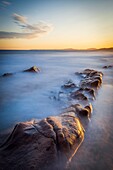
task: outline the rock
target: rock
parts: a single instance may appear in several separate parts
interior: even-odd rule
[[[68,81],[67,83],[62,86],[62,88],[67,88],[65,89],[71,88],[75,88],[76,86],[72,81]]]
[[[99,80],[102,85],[102,76],[97,75],[93,77],[94,79]]]
[[[70,107],[64,109],[63,112],[63,113],[74,112],[75,114],[76,111],[74,107],[70,106]]]
[[[87,101],[88,99],[84,94],[78,91],[74,91],[76,92],[72,92],[70,96],[72,98],[78,100],[83,100]]]
[[[36,73],[40,71],[40,69],[38,67],[34,66],[28,69],[24,70],[24,72],[36,72]]]
[[[92,88],[84,88],[83,90],[95,98],[95,90]]]
[[[91,115],[93,108],[92,110],[92,105],[90,104],[84,107],[83,108],[81,104],[76,104],[71,106],[74,107],[76,111],[77,114],[81,116],[85,116],[89,117]]]
[[[92,114],[93,109],[91,104],[88,105],[84,107],[84,108],[88,110],[90,116],[91,112]]]
[[[108,68],[112,68],[113,66],[113,65],[106,65],[108,66],[103,66],[103,68],[108,69]]]
[[[92,72],[96,71],[92,69],[86,69],[80,74],[86,74],[88,77],[91,73]]]
[[[12,76],[14,74],[12,73],[5,73],[1,76],[4,77]]]
[[[87,88],[89,87],[83,88],[82,87],[80,88],[75,92],[84,92],[84,93],[89,95],[95,98],[95,90],[92,88]]]
[[[99,74],[103,75],[103,73],[92,69],[86,69],[80,74],[85,74],[90,77],[94,76],[95,75]]]
[[[99,88],[101,85],[101,84],[100,80],[96,79],[92,80],[91,83],[90,81],[88,85],[91,87]]]
[[[70,113],[66,113],[58,116],[52,116],[37,122],[32,122],[20,123],[16,125],[13,131],[5,143],[4,143],[0,149],[0,166],[4,169],[9,169],[10,165],[14,167],[11,169],[27,169],[29,170],[33,168],[34,170],[41,169],[46,169],[50,166],[52,170],[55,166],[57,170],[60,162],[61,162],[61,164],[65,166],[69,159],[71,159],[74,154],[75,154],[75,149],[79,147],[84,138],[84,131],[79,119],[72,114]]]
[[[93,70],[87,69],[83,71],[83,75],[84,74],[88,75],[80,82],[80,85],[83,89],[84,87],[99,88],[100,87],[102,83],[102,78],[103,74],[104,73]]]

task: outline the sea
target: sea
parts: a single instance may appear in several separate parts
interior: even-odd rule
[[[113,167],[113,68],[104,69],[103,66],[108,65],[113,65],[113,52],[103,51],[76,51],[34,50],[21,50],[23,51],[15,50],[1,50],[0,53],[0,134],[7,133],[5,132],[11,131],[18,122],[23,122],[32,120],[37,119],[41,119],[46,117],[60,114],[62,110],[70,105],[70,101],[69,101],[66,93],[62,93],[62,85],[71,80],[78,85],[80,80],[76,73],[76,72],[80,72],[87,68],[91,69],[95,69],[104,73],[103,79],[103,83],[96,96],[96,100],[92,102],[93,106],[93,112],[90,120],[87,125],[84,142],[73,159],[71,165],[70,169],[85,170],[95,170],[99,170],[103,169],[111,170]],[[37,73],[25,72],[22,71],[29,68],[33,66],[37,66],[41,71]],[[5,73],[14,73],[10,76],[1,76]]]

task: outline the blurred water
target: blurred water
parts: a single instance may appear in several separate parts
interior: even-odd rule
[[[65,81],[70,79],[74,79],[75,83],[78,82],[77,77],[73,74],[77,71],[81,71],[86,68],[90,68],[100,70],[102,70],[102,66],[111,60],[112,62],[112,53],[83,52],[64,52],[58,51],[60,52],[52,51],[0,51],[0,75],[9,72],[16,73],[12,76],[6,77],[0,77],[0,130],[2,131],[14,126],[17,122],[30,120],[34,118],[40,119],[50,115],[55,115],[59,113],[62,108],[68,106],[68,100],[63,100],[59,101],[50,99],[54,92],[56,96],[61,89],[61,86]],[[31,73],[26,73],[22,71],[32,66],[35,65],[40,68],[41,72],[37,74]]]
[[[99,70],[103,72],[104,74],[102,87],[99,90],[96,99],[92,104],[94,109],[91,119],[87,124],[84,142],[72,160],[69,170],[74,170],[105,170],[103,169],[112,170],[113,168],[113,69],[101,69],[105,65],[113,64],[113,54],[105,52],[104,53],[94,52],[77,52],[35,51],[0,51],[0,75],[9,72],[16,73],[12,76],[6,77],[0,77],[0,129],[1,133],[10,128],[14,126],[17,122],[30,120],[34,118],[40,119],[50,115],[55,115],[59,113],[62,109],[69,105],[69,101],[64,98],[60,100],[51,99],[51,95],[57,95],[60,90],[61,92],[61,85],[65,83],[68,80],[72,79],[76,83],[80,82],[79,81],[78,77],[73,73],[81,71],[86,68],[90,68]],[[35,65],[41,69],[41,72],[37,74],[23,72],[21,71],[28,68]]]

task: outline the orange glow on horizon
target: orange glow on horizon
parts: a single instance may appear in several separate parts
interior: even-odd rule
[[[6,49],[17,50],[15,49],[19,50],[23,50],[36,49],[65,49],[69,48],[76,49],[82,49],[95,48],[99,49],[97,48],[108,48],[113,47],[113,42],[107,41],[98,43],[98,45],[96,42],[92,43],[88,42],[84,43],[86,42],[74,42],[76,43],[72,42],[73,43],[69,42],[60,42],[62,41],[58,42],[57,41],[55,42],[45,42],[47,41],[43,42],[36,40],[38,39],[34,40],[22,40],[24,39],[20,40],[12,39],[10,40],[0,40],[0,49],[3,50],[1,49],[8,50]]]

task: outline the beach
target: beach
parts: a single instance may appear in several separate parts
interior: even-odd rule
[[[77,152],[72,159],[69,169],[75,169],[79,170],[86,169],[107,169],[111,170],[113,165],[112,160],[112,152],[111,148],[113,147],[112,140],[113,142],[113,133],[112,131],[113,127],[112,123],[113,119],[113,68],[103,68],[104,66],[113,65],[113,56],[112,52],[105,52],[94,51],[90,52],[84,51],[85,52],[62,51],[43,51],[0,51],[0,68],[1,66],[0,75],[1,85],[0,91],[1,97],[0,110],[1,114],[0,125],[0,135],[2,140],[0,141],[1,145],[5,139],[9,134],[17,123],[22,122],[33,120],[37,120],[45,118],[49,116],[56,116],[60,114],[65,108],[71,105],[74,101],[68,100],[67,93],[63,93],[59,99],[59,91],[61,95],[62,90],[61,86],[71,79],[77,86],[79,84],[80,78],[75,72],[81,72],[85,69],[93,69],[103,73],[103,81],[101,86],[97,92],[96,99],[92,101],[93,111],[90,118],[85,127],[85,138],[81,146]],[[33,66],[33,65],[37,66],[40,70],[39,74],[34,74],[27,72],[22,72],[25,70]],[[5,73],[11,73],[13,75],[4,77],[2,75]]]

